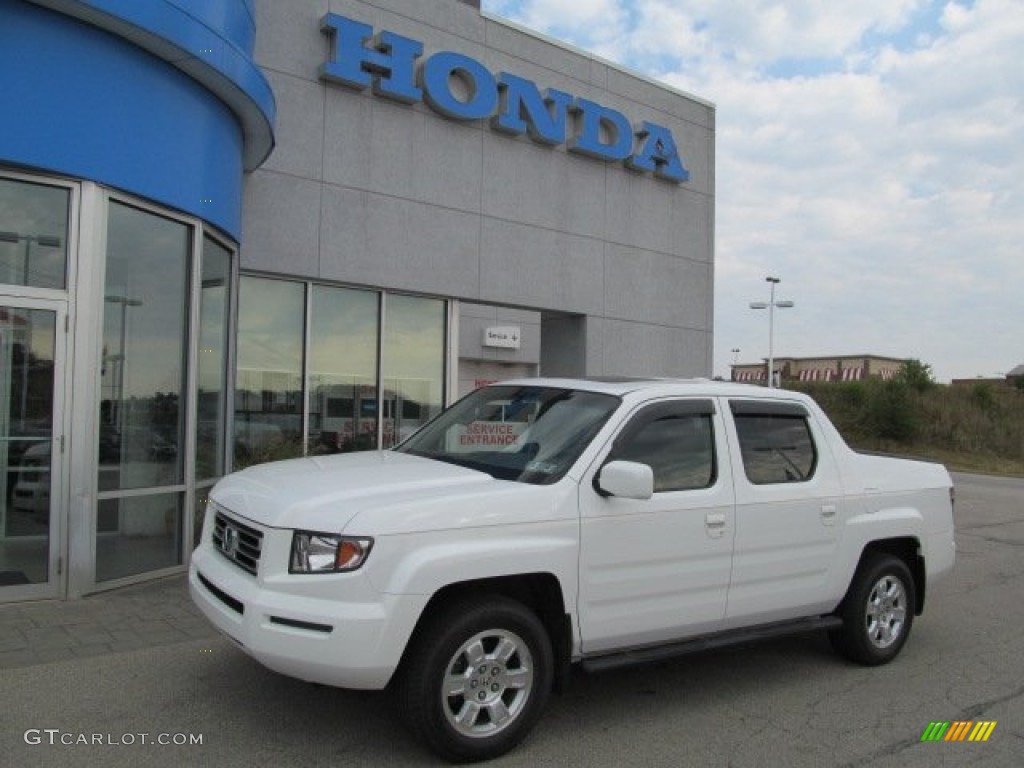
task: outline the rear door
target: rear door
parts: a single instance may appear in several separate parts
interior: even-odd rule
[[[735,476],[736,501],[735,540],[732,576],[724,627],[787,619],[829,611],[828,580],[837,551],[842,515],[842,496],[835,460],[813,415],[799,401],[730,399],[726,421]]]
[[[711,399],[670,399],[637,407],[611,445],[607,446],[580,483],[581,532],[579,618],[584,654],[656,643],[712,631],[720,627],[725,611],[733,542],[733,491],[722,418]],[[642,501],[603,496],[596,489],[594,480],[603,465],[612,460],[634,461],[652,466],[655,482],[654,497]]]

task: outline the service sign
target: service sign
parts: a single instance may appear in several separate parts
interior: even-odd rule
[[[517,326],[496,326],[485,328],[484,333],[483,346],[488,347],[497,348],[520,349],[521,343],[521,329]]]
[[[332,37],[331,59],[320,67],[320,79],[360,90],[371,86],[375,95],[409,105],[423,101],[432,109],[447,118],[462,121],[489,120],[493,129],[513,136],[526,134],[535,142],[549,146],[566,145],[570,152],[606,161],[623,163],[627,167],[675,183],[687,182],[690,176],[680,157],[672,132],[666,127],[645,120],[635,127],[622,112],[550,87],[542,92],[534,82],[506,72],[492,73],[480,61],[453,51],[438,51],[421,62],[424,51],[422,42],[387,31],[376,32],[371,26],[331,12],[322,18],[321,30]],[[452,88],[457,81],[462,87]]]

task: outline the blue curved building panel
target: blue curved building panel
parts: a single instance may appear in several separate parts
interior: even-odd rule
[[[254,31],[252,8],[246,0],[154,0],[150,2],[92,0],[88,2],[0,0],[0,92],[9,106],[0,122],[0,161],[97,181],[134,193],[208,220],[238,239],[240,232],[242,173],[263,161],[272,147],[273,97],[265,79],[250,58]]]

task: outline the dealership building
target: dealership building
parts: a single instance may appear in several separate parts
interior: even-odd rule
[[[714,205],[714,106],[485,13],[469,0],[0,0],[0,329],[0,601],[75,597],[183,570],[195,543],[205,493],[227,471],[269,459],[391,447],[453,400],[485,382],[516,376],[705,376],[711,374]]]

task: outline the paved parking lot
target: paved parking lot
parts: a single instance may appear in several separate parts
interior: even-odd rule
[[[952,577],[929,592],[928,605],[902,655],[890,666],[866,670],[838,660],[822,636],[803,637],[681,659],[670,663],[592,676],[577,674],[568,693],[554,698],[539,728],[516,752],[490,764],[497,766],[901,766],[1021,766],[1024,753],[1024,480],[957,476],[958,563]],[[40,655],[39,649],[11,648],[0,659],[0,753],[4,765],[33,766],[312,766],[437,765],[393,723],[385,695],[338,691],[297,682],[266,671],[199,624],[183,596],[182,578],[64,606],[25,606],[0,608],[0,624],[30,621],[34,630],[59,629],[69,640]],[[995,720],[997,725],[986,743],[920,743],[930,721]],[[57,623],[66,612],[134,625],[135,640],[102,627],[90,633]],[[31,634],[45,646],[46,631]]]

